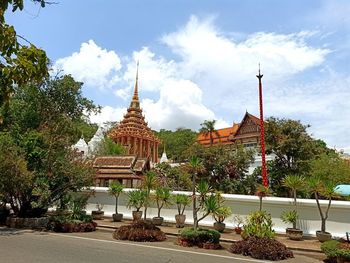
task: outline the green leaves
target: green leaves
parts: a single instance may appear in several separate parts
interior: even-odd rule
[[[23,4],[23,0],[3,0],[0,4],[0,107],[8,108],[11,95],[14,91],[14,86],[22,87],[29,83],[42,83],[43,80],[48,77],[48,67],[49,61],[46,55],[45,51],[36,47],[23,38],[18,36],[13,26],[11,26],[5,23],[4,14],[10,4],[12,4],[12,11],[21,10],[24,8]],[[33,0],[44,5],[46,1],[40,0]],[[19,41],[19,39],[23,40],[30,45],[25,45]],[[3,117],[0,116],[2,122]]]
[[[109,184],[108,192],[111,196],[112,195],[116,197],[120,197],[118,196],[123,192],[124,186],[118,181],[113,181],[113,182]]]

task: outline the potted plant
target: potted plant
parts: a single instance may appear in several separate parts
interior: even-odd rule
[[[292,240],[302,240],[303,235],[303,231],[295,227],[297,219],[298,219],[298,214],[296,210],[293,210],[289,211],[285,211],[281,214],[281,218],[283,222],[288,224],[289,223],[293,224],[293,227],[291,228],[287,228],[286,231],[287,236]]]
[[[224,220],[232,214],[232,212],[230,208],[225,206],[221,206],[217,208],[213,213],[214,220],[216,221],[214,224],[214,229],[220,232],[223,232],[225,228],[225,225]]]
[[[137,210],[132,211],[133,220],[136,221],[141,219],[142,215],[142,211],[140,211],[144,204],[146,195],[144,191],[139,190],[135,190],[128,193],[128,198],[129,198],[127,206],[130,210],[130,208],[134,208]]]
[[[331,207],[331,202],[333,198],[338,196],[338,195],[335,191],[335,187],[336,187],[335,183],[331,181],[325,182],[321,180],[322,179],[315,177],[317,178],[310,178],[308,182],[308,186],[310,191],[314,194],[317,206],[321,219],[321,230],[317,231],[316,230],[316,235],[319,241],[322,242],[326,241],[331,239],[332,235],[328,232],[326,230],[326,220],[328,219],[330,207]],[[328,202],[327,208],[324,211],[321,207],[319,199],[320,199],[320,196],[327,198]]]
[[[303,232],[301,229],[297,228],[296,224],[298,219],[297,204],[297,190],[302,190],[305,186],[305,179],[303,176],[293,175],[289,175],[285,177],[283,181],[283,185],[287,187],[292,191],[293,199],[294,210],[290,211],[286,211],[282,213],[281,218],[284,223],[290,223],[292,224],[292,228],[288,228],[286,229],[286,233],[289,238],[293,240],[301,240],[303,236]]]
[[[157,217],[153,217],[152,220],[153,224],[159,226],[163,224],[164,218],[160,216],[161,209],[165,206],[167,206],[171,204],[171,195],[170,190],[169,188],[161,187],[157,187],[155,191],[154,199],[157,205],[158,212]]]
[[[122,219],[124,214],[118,213],[118,199],[120,195],[123,191],[124,187],[119,181],[113,181],[109,186],[108,193],[109,191],[109,194],[114,196],[116,200],[115,209],[115,213],[112,215],[114,223],[115,222],[120,222]]]
[[[241,226],[244,222],[243,218],[239,215],[235,215],[233,218],[233,220],[236,226],[235,226],[234,230],[236,234],[241,234],[242,230],[242,227]]]
[[[102,210],[104,206],[103,204],[97,203],[96,206],[97,210],[93,210],[91,213],[92,216],[94,220],[102,220],[104,215],[104,211]]]
[[[175,202],[177,207],[178,213],[179,214],[175,215],[176,225],[177,228],[183,228],[185,224],[186,216],[184,213],[186,206],[190,204],[191,202],[191,201],[190,197],[184,194],[176,194],[174,197],[174,202]]]

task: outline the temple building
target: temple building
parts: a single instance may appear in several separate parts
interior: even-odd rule
[[[241,122],[237,124],[235,122],[232,127],[225,128],[219,129],[212,133],[213,145],[219,144],[226,145],[239,144],[245,147],[256,148],[260,145],[260,119],[251,114],[247,112],[246,113]],[[210,146],[210,135],[208,134],[200,133],[197,138],[197,142],[205,146]]]
[[[243,147],[257,150],[253,161],[250,165],[248,169],[248,174],[252,174],[256,168],[262,166],[262,160],[260,152],[260,119],[250,113],[246,112],[241,122],[237,124],[235,122],[231,127],[219,129],[212,133],[213,141],[212,145],[216,145],[220,144],[225,145],[242,145]],[[205,146],[210,146],[210,135],[206,134],[200,133],[197,138],[197,143],[201,144]],[[276,157],[272,154],[266,156],[266,160],[269,161],[274,159]]]
[[[138,71],[137,69],[135,86],[133,95],[132,100],[126,114],[121,122],[117,125],[111,129],[108,136],[116,143],[120,144],[124,146],[128,155],[136,155],[140,158],[148,158],[154,163],[158,163],[158,146],[161,141],[159,138],[157,138],[150,128],[149,128],[141,109],[138,94]]]

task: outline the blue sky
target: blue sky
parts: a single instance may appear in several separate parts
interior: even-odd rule
[[[176,0],[124,1],[62,0],[56,5],[50,5],[43,9],[27,0],[25,11],[7,14],[7,22],[15,25],[17,33],[46,50],[55,70],[61,70],[84,82],[84,94],[103,107],[101,115],[90,117],[95,122],[121,119],[129,103],[135,76],[136,60],[140,61],[139,78],[141,104],[152,129],[186,127],[197,129],[205,119],[217,119],[218,128],[228,126],[240,121],[246,110],[258,116],[258,100],[256,72],[260,61],[264,76],[263,80],[266,117],[271,116],[297,119],[311,125],[310,132],[314,137],[324,139],[329,146],[350,151],[350,67],[348,62],[350,58],[350,1],[310,1],[248,0],[242,1],[226,0],[206,1]]]

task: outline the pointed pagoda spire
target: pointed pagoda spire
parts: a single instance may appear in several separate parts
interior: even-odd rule
[[[130,106],[130,108],[138,108],[139,110],[140,106],[138,94],[138,73],[139,61],[137,61],[137,63],[136,78],[135,83],[134,92]]]

